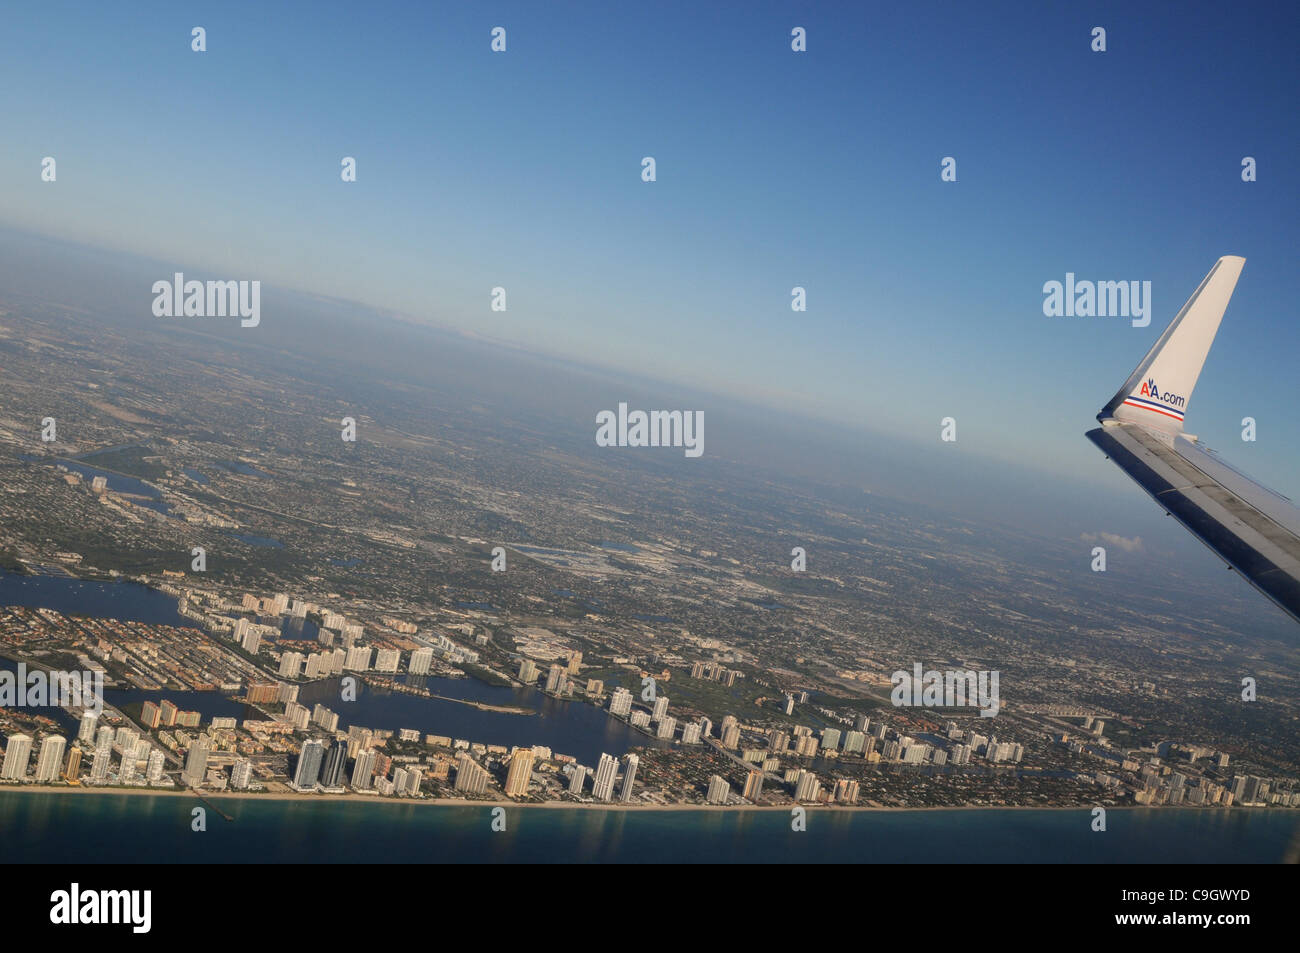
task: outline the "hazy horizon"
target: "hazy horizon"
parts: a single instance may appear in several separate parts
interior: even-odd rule
[[[207,52],[190,51],[191,14],[147,2],[127,10],[13,11],[6,89],[40,76],[41,97],[10,96],[2,175],[14,182],[0,224],[201,267],[208,273],[348,300],[491,340],[929,444],[945,416],[957,416],[963,451],[1115,486],[1083,432],[1220,255],[1242,254],[1248,261],[1189,409],[1187,427],[1255,477],[1293,497],[1300,492],[1300,424],[1287,412],[1300,327],[1294,319],[1300,210],[1284,169],[1297,144],[1295,125],[1270,118],[1289,114],[1293,50],[1268,17],[1225,19],[1213,8],[1184,7],[1176,19],[1121,3],[1077,9],[1008,4],[874,11],[868,23],[824,7],[752,6],[742,18],[686,5],[614,11],[580,3],[563,19],[521,3],[480,11],[407,6],[404,14],[325,5],[232,5],[203,13]],[[1086,280],[1151,281],[1150,324],[1135,329],[1126,318],[1045,318],[1042,285],[1070,273]],[[1217,80],[1193,98],[1206,57],[1224,65]],[[510,28],[507,52],[491,53],[489,32],[498,21]],[[789,50],[794,20],[808,31],[807,53]],[[1090,50],[1094,24],[1108,28],[1107,52]],[[1255,443],[1238,439],[1244,415],[1259,421]],[[58,159],[57,182],[40,181],[42,157]],[[342,157],[357,159],[357,181],[340,181]],[[657,181],[640,180],[642,157],[656,157]],[[489,310],[495,286],[507,288],[508,310]],[[1258,181],[1241,181],[1243,156],[1258,162]],[[940,181],[943,157],[956,158],[957,181]],[[792,288],[806,288],[807,311],[791,311]],[[194,115],[222,117],[213,127],[189,124]]]

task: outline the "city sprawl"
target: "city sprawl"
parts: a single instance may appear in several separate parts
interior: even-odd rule
[[[349,360],[346,341],[290,351],[276,338],[250,340],[178,326],[120,328],[75,308],[18,298],[0,301],[0,547],[6,595],[29,583],[153,591],[176,607],[171,623],[0,600],[0,654],[27,672],[102,674],[104,705],[52,708],[0,680],[5,785],[624,806],[1181,806],[1265,809],[1299,807],[1296,656],[1266,639],[1242,642],[1231,611],[1181,577],[1107,602],[1073,548],[856,489],[786,475],[731,455],[648,454],[591,441],[591,412],[549,418],[526,398],[568,373],[505,356],[494,370],[465,342],[401,338],[427,347],[437,368],[421,376],[394,352]],[[511,737],[476,737],[428,713],[413,723],[375,723],[358,714],[364,702],[402,697],[504,719]],[[540,742],[535,724],[590,708],[632,737],[620,750],[578,753]],[[897,687],[922,670],[971,672],[972,694],[957,705]],[[974,673],[992,673],[997,705],[976,705]],[[194,699],[220,699],[231,714],[202,713]],[[1258,700],[1242,704],[1243,676],[1260,685]]]

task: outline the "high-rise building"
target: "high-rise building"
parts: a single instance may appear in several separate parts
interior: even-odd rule
[[[427,675],[432,669],[433,649],[430,647],[422,647],[414,650],[411,654],[408,665],[408,673],[415,675]]]
[[[336,731],[339,718],[338,714],[318,703],[314,708],[311,719],[312,723],[316,724],[330,732]]]
[[[94,756],[92,762],[90,779],[92,783],[99,784],[106,781],[110,772],[114,731],[109,726],[102,726],[97,731]]]
[[[67,781],[72,782],[78,781],[80,777],[82,754],[82,750],[79,744],[74,744],[69,752],[66,765],[64,771],[64,776]]]
[[[78,735],[78,740],[84,742],[89,745],[94,743],[96,728],[99,716],[96,712],[89,710],[85,710],[82,715]]]
[[[632,703],[632,695],[627,689],[620,687],[614,690],[611,695],[609,705],[610,714],[625,716],[630,714]]]
[[[722,737],[722,743],[724,747],[733,750],[737,749],[739,745],[740,735],[739,725],[734,723],[724,729]]]
[[[519,670],[519,680],[524,683],[531,685],[536,682],[538,675],[538,669],[535,663],[531,659],[523,658],[520,663]]]
[[[763,770],[752,770],[748,773],[743,791],[743,797],[752,803],[756,801],[761,793],[764,776]]]
[[[320,775],[321,766],[324,759],[325,749],[321,741],[314,739],[308,739],[302,744],[295,772],[293,784],[298,790],[310,790],[314,788]]]
[[[297,679],[301,673],[304,660],[302,653],[291,651],[282,653],[278,670],[278,676]]]
[[[571,794],[581,794],[583,790],[586,777],[590,770],[583,766],[575,764],[572,768],[568,790]]]
[[[656,699],[654,703],[652,715],[652,720],[656,721],[660,720],[666,716],[669,703],[669,697],[660,695]]]
[[[838,750],[840,738],[841,733],[839,729],[831,728],[827,728],[822,731],[821,747],[825,750]]]
[[[455,790],[473,794],[482,794],[486,792],[489,780],[489,774],[481,765],[477,764],[467,752],[461,752],[458,758],[457,769],[457,775],[454,786]]]
[[[325,789],[337,788],[342,786],[348,751],[348,742],[344,739],[335,739],[325,757],[320,776],[320,783]]]
[[[596,772],[593,784],[593,795],[596,800],[607,801],[612,799],[618,772],[618,758],[602,753]]]
[[[630,801],[633,791],[633,786],[636,773],[639,763],[639,757],[635,754],[627,754],[625,762],[624,776],[620,794],[621,800],[625,802]]]
[[[367,790],[370,786],[377,754],[373,749],[363,748],[356,752],[351,781],[351,786],[356,790]]]
[[[61,735],[49,735],[44,738],[39,751],[36,774],[36,781],[48,783],[56,779],[63,761],[63,757],[66,746],[66,738]]]
[[[311,722],[311,713],[305,706],[293,701],[286,703],[282,719],[296,729],[306,729]]]
[[[175,725],[177,716],[179,712],[178,706],[169,700],[163,699],[160,705],[161,715],[159,725],[169,727]]]
[[[344,668],[354,671],[369,671],[371,664],[372,648],[358,645],[347,650]]]
[[[358,757],[360,751],[370,747],[375,733],[370,729],[353,725],[349,727],[347,732],[348,750],[348,757],[354,759]]]
[[[532,749],[528,748],[516,748],[511,757],[505,789],[506,795],[510,797],[523,797],[527,795],[532,775],[532,768],[534,757]]]
[[[154,729],[158,728],[161,717],[161,710],[158,704],[151,700],[147,700],[142,704],[141,720],[141,724],[148,729]]]
[[[545,686],[545,691],[553,693],[558,693],[561,689],[565,676],[565,668],[558,664],[553,664],[549,668]]]
[[[405,782],[401,787],[398,793],[407,796],[418,796],[423,778],[421,768],[416,765],[412,764],[407,766]]]
[[[7,740],[3,765],[0,769],[0,778],[8,780],[23,780],[26,776],[32,745],[32,738],[28,735],[17,733],[9,736]]]
[[[150,752],[147,759],[146,778],[151,783],[162,780],[165,768],[165,757],[162,751],[155,749]]]
[[[328,670],[329,661],[323,653],[310,653],[305,660],[305,668],[303,672],[303,677],[310,679],[318,678]]]
[[[816,801],[820,790],[820,783],[813,773],[801,769],[796,779],[795,800],[800,801]]]
[[[666,716],[659,720],[656,736],[661,739],[671,740],[673,738],[676,726],[676,719],[671,716]]]
[[[707,803],[712,804],[726,804],[730,793],[730,784],[723,778],[719,775],[711,775],[707,793]]]
[[[792,695],[788,694],[785,697],[783,708],[784,714],[789,715],[793,713],[795,703]]]
[[[185,767],[182,773],[182,781],[192,787],[198,787],[205,778],[208,758],[211,748],[211,738],[206,734],[200,734],[187,752]]]
[[[400,651],[396,649],[382,648],[378,650],[374,667],[376,672],[387,673],[396,673],[400,662]]]
[[[579,674],[582,662],[583,655],[582,651],[574,650],[566,652],[567,666],[567,674],[571,675],[575,675]]]

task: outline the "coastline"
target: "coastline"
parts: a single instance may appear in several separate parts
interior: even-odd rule
[[[454,798],[395,798],[349,794],[300,794],[285,792],[255,793],[198,791],[204,800],[299,802],[304,803],[340,802],[402,806],[422,805],[440,807],[481,808],[507,807],[511,808],[645,812],[703,811],[723,813],[746,812],[789,812],[798,805],[808,811],[835,813],[865,812],[1006,811],[1089,811],[1098,805],[927,805],[902,807],[892,806],[797,804],[781,805],[755,805],[659,804],[587,803],[564,801],[532,802],[506,799],[476,801]],[[21,785],[0,785],[0,793],[60,794],[154,796],[197,799],[198,795],[190,791],[115,786],[111,787],[61,786],[25,784]],[[1169,805],[1152,807],[1144,805],[1105,806],[1107,811],[1192,811],[1208,813],[1281,813],[1287,809],[1237,809],[1221,806]]]

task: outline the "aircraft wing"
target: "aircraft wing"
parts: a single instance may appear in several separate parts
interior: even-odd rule
[[[1295,620],[1300,622],[1300,512],[1291,501],[1245,476],[1183,430],[1183,417],[1192,392],[1242,268],[1243,258],[1221,257],[1122,388],[1097,416],[1102,426],[1087,433],[1088,438],[1175,518]]]

